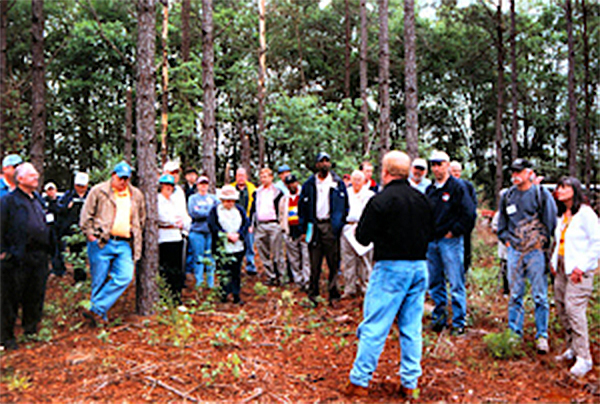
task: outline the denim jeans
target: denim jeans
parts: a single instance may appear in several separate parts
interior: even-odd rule
[[[255,264],[254,240],[254,233],[248,232],[245,239],[246,248],[245,252],[246,262],[246,272],[249,273],[256,274],[257,270]]]
[[[357,333],[359,340],[357,355],[350,376],[351,383],[360,386],[367,387],[377,366],[379,358],[392,325],[397,318],[400,332],[401,362],[400,369],[401,382],[404,387],[412,389],[417,387],[418,379],[422,372],[420,363],[422,354],[422,320],[424,300],[428,283],[427,262],[423,261],[379,261],[375,265],[370,278],[364,303],[364,319],[359,326]]]
[[[92,293],[91,294],[91,310],[102,317],[106,320],[108,311],[127,288],[133,279],[134,269],[134,263],[132,257],[132,250],[129,242],[123,241],[118,241],[110,239],[104,247],[100,248],[97,241],[87,243],[88,254],[90,265]]]
[[[523,255],[523,254],[512,247],[508,247],[508,278],[510,289],[510,298],[508,308],[508,322],[509,328],[517,334],[522,336],[524,317],[523,299],[525,291],[525,277],[529,279],[531,287],[531,292],[535,306],[535,320],[537,331],[535,339],[542,337],[548,338],[547,330],[548,326],[549,310],[549,306],[547,296],[547,277],[545,271],[545,258],[543,252],[538,249]]]
[[[463,261],[464,253],[463,237],[443,238],[430,242],[427,253],[427,257],[429,274],[429,293],[435,304],[432,319],[433,324],[446,325],[447,311],[447,299],[446,282],[450,282],[450,289],[453,319],[452,320],[452,327],[456,329],[465,327],[466,312],[467,308],[464,266]]]
[[[200,287],[204,279],[204,273],[206,267],[206,280],[209,288],[214,288],[214,260],[211,252],[212,246],[212,237],[210,233],[194,232],[193,230],[189,235],[189,239],[192,258],[193,270],[196,281],[196,287]],[[208,266],[205,262],[207,259],[211,261]]]

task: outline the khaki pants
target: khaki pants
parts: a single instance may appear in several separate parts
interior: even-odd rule
[[[279,277],[283,277],[284,273],[284,260],[282,248],[282,230],[278,223],[259,223],[255,229],[255,245],[269,281],[274,281]]]
[[[284,235],[288,261],[293,276],[293,280],[296,284],[304,287],[308,284],[310,275],[310,261],[308,249],[308,245],[302,235],[295,240],[289,235]]]
[[[586,313],[587,304],[592,293],[593,285],[593,273],[589,272],[584,273],[582,281],[577,284],[573,283],[564,271],[564,262],[559,258],[557,273],[554,282],[554,286],[557,314],[558,318],[566,332],[567,336],[567,348],[571,348],[575,352],[576,356],[586,360],[592,360],[589,346],[588,327]]]
[[[357,254],[342,232],[340,239],[340,243],[342,263],[342,271],[344,278],[344,296],[348,296],[356,294],[357,290],[357,286],[363,294],[366,293],[367,286],[372,267],[372,262],[373,250],[372,250],[363,256]]]

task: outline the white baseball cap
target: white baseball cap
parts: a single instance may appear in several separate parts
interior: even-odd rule
[[[163,170],[165,172],[172,172],[180,170],[180,166],[179,162],[175,161],[169,161],[165,163]]]
[[[435,150],[431,155],[429,159],[430,162],[449,162],[450,160],[448,154],[442,151]]]
[[[428,165],[425,159],[421,158],[415,158],[412,163],[412,167],[422,168],[423,169],[427,169]]]
[[[75,185],[84,186],[88,185],[89,181],[89,176],[87,173],[83,172],[78,172],[75,176],[74,183]]]

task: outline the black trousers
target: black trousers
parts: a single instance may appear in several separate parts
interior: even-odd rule
[[[23,259],[19,260],[14,257],[2,261],[0,272],[1,283],[0,290],[0,343],[4,344],[8,341],[15,340],[14,329],[20,305],[22,308],[22,326],[26,334],[33,334],[37,332],[37,326],[42,317],[48,270],[48,256],[46,252],[36,251],[27,251]]]
[[[315,298],[319,296],[319,284],[322,268],[322,262],[325,257],[329,271],[328,284],[329,300],[338,299],[340,296],[337,285],[337,279],[340,266],[340,248],[339,237],[336,237],[329,222],[316,224],[313,239],[309,245],[309,251],[311,267],[309,290],[308,294],[310,298]]]
[[[471,265],[472,259],[472,250],[471,233],[469,233],[464,235],[464,265],[465,273],[467,273]]]
[[[231,254],[227,254],[228,262],[222,265],[222,274],[220,274],[219,279],[222,288],[223,298],[225,298],[231,293],[235,298],[239,298],[241,289],[241,266],[245,253],[244,251]]]
[[[178,241],[176,242],[167,242],[159,243],[159,269],[160,275],[164,278],[171,293],[174,298],[176,303],[181,303],[181,293],[185,283],[185,274],[183,264],[183,241]]]

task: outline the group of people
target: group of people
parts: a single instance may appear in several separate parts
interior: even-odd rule
[[[411,159],[404,153],[392,150],[381,161],[381,187],[372,179],[373,165],[366,161],[344,179],[334,172],[330,155],[322,151],[315,157],[315,172],[302,185],[287,164],[277,168],[278,182],[271,168],[259,170],[260,186],[253,186],[244,167],[237,170],[234,183],[222,186],[215,195],[210,193],[210,179],[193,169],[185,169],[183,187],[178,184],[181,171],[178,162],[167,161],[158,176],[158,212],[160,272],[175,299],[180,302],[187,272],[194,275],[196,286],[215,287],[215,268],[220,268],[221,300],[241,304],[241,272],[244,259],[248,275],[258,275],[253,253],[258,253],[264,269],[263,278],[268,285],[279,285],[289,280],[306,292],[313,305],[319,305],[321,273],[324,259],[328,268],[327,297],[332,306],[341,298],[364,294],[364,319],[358,328],[359,344],[348,387],[349,394],[365,394],[392,324],[397,318],[401,337],[402,356],[400,372],[403,393],[411,394],[421,374],[422,317],[426,291],[435,303],[430,328],[438,333],[448,327],[455,336],[465,333],[467,310],[465,279],[470,260],[470,237],[475,223],[477,201],[473,185],[461,178],[461,166],[442,151],[434,151],[428,159]],[[580,183],[574,178],[562,178],[554,194],[533,183],[532,163],[518,158],[510,167],[513,186],[505,192],[499,204],[498,237],[508,250],[507,277],[510,296],[508,326],[518,337],[523,335],[525,279],[529,279],[535,304],[536,346],[541,353],[549,352],[546,261],[543,255],[554,233],[556,244],[550,266],[554,279],[558,314],[568,336],[567,349],[557,360],[577,360],[570,372],[580,377],[592,368],[585,313],[600,252],[600,227],[594,211],[589,207]],[[135,263],[141,257],[146,211],[144,195],[130,183],[133,168],[123,161],[113,168],[110,179],[87,190],[88,177],[76,176],[74,189],[55,204],[72,209],[81,201],[78,223],[87,240],[92,289],[89,309],[83,315],[92,323],[107,322],[107,313],[132,281]],[[35,333],[42,311],[48,261],[46,254],[53,252],[52,217],[57,207],[51,208],[53,184],[46,184],[46,202],[36,192],[39,177],[34,167],[13,154],[3,160],[4,183],[11,192],[2,197],[2,309],[1,344],[8,349],[15,348],[14,327],[19,304],[23,307],[23,328],[26,334]],[[59,274],[63,268],[52,259],[53,270]],[[342,295],[338,274],[344,275]],[[433,173],[433,182],[427,178],[428,167]],[[448,303],[452,308],[452,320],[448,319]]]

